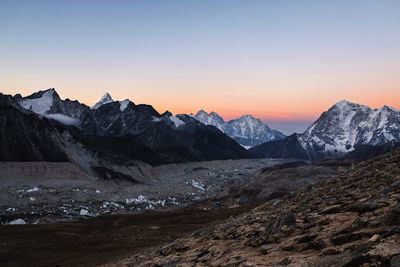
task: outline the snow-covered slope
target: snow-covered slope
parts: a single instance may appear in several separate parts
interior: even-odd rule
[[[45,91],[40,95],[36,98],[27,98],[23,99],[20,103],[21,106],[38,114],[42,115],[49,111],[51,107],[53,104],[53,96],[55,92],[54,90],[49,90]]]
[[[54,88],[51,88],[46,90],[40,91],[26,97],[16,96],[16,99],[20,106],[35,113],[50,119],[58,121],[63,124],[68,125],[73,125],[77,126],[79,123],[80,117],[82,113],[89,109],[87,106],[77,101],[73,101],[68,99],[62,100],[57,93]]]
[[[372,109],[366,106],[349,102],[350,101],[343,100],[332,106],[328,111],[323,113],[318,120],[313,123],[300,137],[300,139],[305,148],[308,145],[321,147],[328,152],[334,152],[345,153],[353,150],[356,145],[366,144],[369,145],[381,145],[392,140],[396,140],[400,141],[400,112],[392,108],[385,106],[379,109]]]
[[[202,110],[201,110],[197,112],[197,114],[193,117],[196,119],[206,125],[210,125],[214,126],[223,132],[225,132],[225,128],[226,124],[223,118],[219,116],[216,112],[207,113],[206,111]]]
[[[179,118],[179,117],[175,115],[176,116],[170,116],[169,119],[174,123],[175,127],[178,127],[185,124],[186,123]]]
[[[270,129],[266,124],[259,119],[255,118],[251,115],[245,115],[240,117],[240,118],[225,122],[221,116],[214,112],[208,113],[201,109],[194,117],[194,118],[207,125],[212,125],[216,127],[229,136],[237,141],[238,143],[247,148],[263,143],[268,141],[279,140],[285,137],[285,135],[275,130]]]
[[[312,160],[324,158],[341,156],[347,153],[354,151],[360,145],[381,146],[391,141],[395,141],[400,142],[400,111],[387,106],[377,109],[343,100],[333,105],[330,109],[325,112],[302,134],[295,134],[279,142],[271,143],[267,143],[253,148],[252,152],[259,156],[268,157],[299,157]]]
[[[131,101],[128,99],[126,99],[122,101],[119,101],[120,105],[120,111],[123,112],[128,106],[128,105]]]

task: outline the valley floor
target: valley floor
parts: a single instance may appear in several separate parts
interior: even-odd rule
[[[277,199],[329,177],[334,177],[339,170],[345,167],[334,164],[311,165],[307,163],[290,160],[258,159],[256,160],[235,160],[200,162],[163,165],[149,169],[143,177],[138,177],[139,184],[124,180],[99,180],[93,179],[75,165],[68,163],[0,163],[0,215],[3,225],[0,225],[0,266],[95,266],[120,262],[130,267],[131,255],[143,255],[146,250],[161,247],[166,243],[198,233],[222,221],[247,212],[267,199]]]
[[[147,210],[179,208],[193,204],[205,199],[216,199],[227,195],[232,185],[243,183],[254,173],[264,167],[268,167],[290,161],[288,160],[260,159],[258,160],[233,160],[198,162],[163,165],[147,169],[135,182],[119,179],[101,180],[92,178],[83,170],[71,163],[36,163],[0,162],[0,222],[4,224],[11,223],[43,223],[65,221],[69,221],[83,217],[92,217],[100,215],[138,213]]]

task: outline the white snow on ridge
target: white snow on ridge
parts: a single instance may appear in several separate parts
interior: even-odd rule
[[[32,111],[38,114],[42,114],[42,115],[50,110],[50,109],[53,104],[53,91],[51,90],[47,90],[49,91],[44,92],[41,97],[33,99],[25,99],[20,102],[20,105],[24,108]]]
[[[178,127],[185,124],[185,122],[184,122],[176,116],[170,116],[169,119],[174,123],[175,127]]]
[[[122,101],[119,101],[120,105],[120,111],[123,112],[127,107],[130,101],[129,99],[126,99]]]
[[[78,126],[79,124],[79,120],[75,118],[70,117],[63,114],[56,113],[54,114],[45,114],[44,117],[58,121],[61,123],[65,125]]]
[[[193,116],[195,119],[206,125],[211,125],[215,127],[224,132],[225,126],[225,122],[222,117],[219,116],[216,112],[212,112],[209,114],[203,110],[199,110],[196,115]]]
[[[306,130],[299,138],[301,144],[305,149],[307,145],[314,144],[323,147],[326,152],[339,152],[346,153],[354,150],[354,146],[360,144],[371,144],[373,145],[391,141],[398,138],[398,132],[400,129],[399,120],[400,122],[400,112],[393,108],[387,106],[377,109],[371,109],[370,107],[343,100],[335,104]]]

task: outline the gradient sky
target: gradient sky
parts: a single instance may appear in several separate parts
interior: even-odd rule
[[[107,90],[116,100],[128,98],[135,102],[153,104],[161,113],[167,109],[175,113],[191,113],[203,108],[208,111],[214,110],[229,119],[242,114],[250,113],[265,120],[271,126],[288,133],[302,130],[335,102],[344,99],[376,107],[386,104],[400,109],[400,1],[349,1],[282,1],[187,0],[177,1],[111,1],[71,0],[42,1],[0,0],[0,92],[12,94],[19,93],[26,95],[38,90],[52,87],[56,88],[62,98],[78,99],[91,106]]]

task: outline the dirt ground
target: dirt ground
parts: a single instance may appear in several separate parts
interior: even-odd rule
[[[143,249],[163,244],[184,236],[210,224],[247,211],[252,207],[243,206],[235,209],[203,210],[187,208],[173,211],[161,211],[132,215],[116,215],[92,218],[69,223],[26,225],[0,225],[0,266],[4,267],[9,266],[95,266],[135,254]]]

